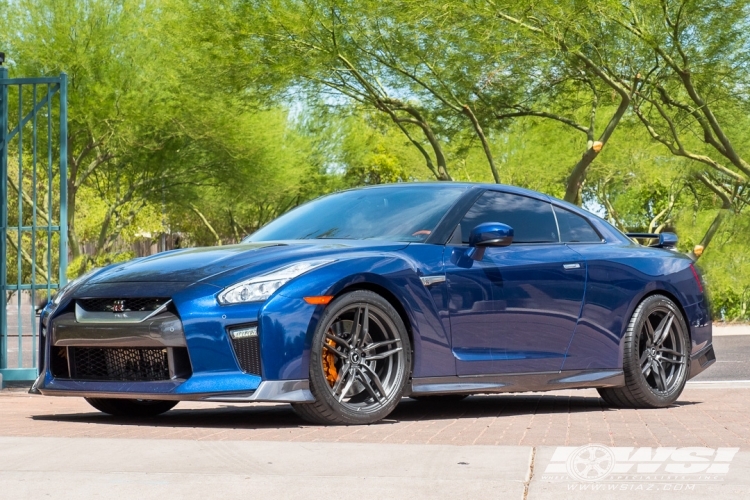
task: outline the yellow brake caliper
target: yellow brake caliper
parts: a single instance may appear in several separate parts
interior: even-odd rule
[[[335,364],[336,359],[334,354],[328,349],[324,349],[323,354],[323,367],[326,378],[330,386],[333,387],[338,377],[338,373]],[[335,347],[335,342],[329,339],[326,340],[327,345],[331,346],[332,348]]]

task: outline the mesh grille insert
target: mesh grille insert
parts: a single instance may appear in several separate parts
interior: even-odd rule
[[[83,380],[143,381],[170,380],[168,357],[166,348],[87,348],[77,347],[70,348],[72,369],[71,378]]]
[[[138,297],[133,298],[94,298],[78,299],[77,302],[80,307],[89,312],[116,312],[139,311],[154,311],[169,300],[168,298]]]
[[[237,339],[232,339],[232,344],[240,366],[244,372],[261,376],[261,367],[259,341],[257,336],[250,337]]]

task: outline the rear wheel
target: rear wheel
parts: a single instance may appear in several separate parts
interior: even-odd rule
[[[343,295],[332,302],[323,314],[312,341],[310,364],[310,389],[315,399],[315,403],[293,404],[295,412],[304,419],[319,424],[367,424],[375,422],[390,414],[400,400],[411,370],[411,346],[405,326],[397,312],[384,298],[370,291],[360,290]]]
[[[126,417],[150,417],[165,413],[177,405],[178,401],[133,400],[129,399],[103,398],[85,398],[88,403],[99,411],[115,416]]]
[[[609,404],[613,406],[648,408],[665,407],[675,402],[683,390],[689,374],[689,363],[690,344],[687,326],[681,312],[672,300],[662,295],[654,295],[644,299],[634,312],[625,335],[623,367],[626,385],[622,387],[598,389],[599,394]]]

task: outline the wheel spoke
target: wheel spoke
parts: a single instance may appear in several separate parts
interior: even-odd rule
[[[655,332],[654,345],[659,346],[663,343],[667,336],[670,330],[674,317],[673,313],[668,313],[660,322]]]
[[[666,348],[659,348],[655,351],[659,354],[668,354],[681,357],[684,357],[684,355],[678,351]]]
[[[667,362],[673,364],[681,365],[685,364],[685,360],[683,359],[674,359],[661,356],[657,356],[657,360],[660,361]]]
[[[642,372],[645,377],[648,377],[652,370],[652,361],[649,359],[647,359],[646,363],[642,364]]]
[[[653,364],[655,375],[655,377],[659,390],[663,391],[667,391],[667,384],[664,367],[658,362],[654,362]]]
[[[376,391],[372,386],[373,381],[365,372],[362,368],[362,365],[358,369],[359,374],[365,388],[370,395],[382,405],[384,402],[384,398],[381,392],[379,396],[379,389]],[[378,380],[376,386],[380,385]]]
[[[369,361],[370,360],[381,360],[391,356],[402,350],[402,347],[398,347],[391,350],[380,353],[373,355],[368,355],[366,359]]]
[[[369,306],[365,305],[363,318],[362,323],[362,328],[360,336],[357,343],[355,343],[356,346],[361,348],[368,337],[369,331]]]
[[[337,395],[348,374],[349,374],[349,370],[351,365],[349,361],[346,361],[344,365],[340,371],[339,371],[337,379],[332,389],[334,396]]]
[[[652,346],[653,345],[654,337],[654,330],[649,318],[647,318],[645,322],[646,336],[646,346],[647,348]]]
[[[338,401],[341,402],[350,389],[356,379],[356,373],[350,368],[347,373],[351,376],[349,378],[344,388],[341,392],[338,398]]]
[[[383,341],[370,344],[363,348],[363,352],[368,352],[375,349],[395,343],[399,343],[402,341],[399,339],[393,339],[391,340]]]
[[[642,370],[645,365],[649,363],[648,350],[646,349],[645,348],[640,358],[640,363]]]
[[[325,343],[323,346],[326,350],[327,349],[340,358],[344,360],[348,359],[346,355],[343,353],[339,351],[329,344]]]
[[[384,399],[386,396],[386,392],[378,376],[373,369],[366,364],[360,365],[364,372],[367,372],[367,378],[373,382],[378,390]]]
[[[351,346],[353,347],[358,346],[359,341],[362,329],[362,326],[360,322],[362,307],[357,307],[352,325],[351,332]]]
[[[347,342],[343,339],[332,334],[328,333],[325,335],[326,339],[327,339],[332,341],[348,350],[349,346]]]

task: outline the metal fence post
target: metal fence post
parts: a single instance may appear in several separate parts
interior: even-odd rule
[[[8,147],[7,141],[8,131],[8,86],[2,81],[8,79],[8,69],[0,65],[0,289],[2,293],[2,304],[0,308],[0,369],[7,368],[7,325],[6,292],[7,280],[6,265],[7,247],[6,249],[7,221],[8,216],[7,209],[8,194],[7,189],[7,171],[8,165],[7,161]]]
[[[67,75],[66,73],[61,73],[60,78],[60,179],[60,209],[59,232],[60,236],[59,277],[59,287],[61,288],[67,283],[68,245],[68,211],[67,182],[68,140]]]

